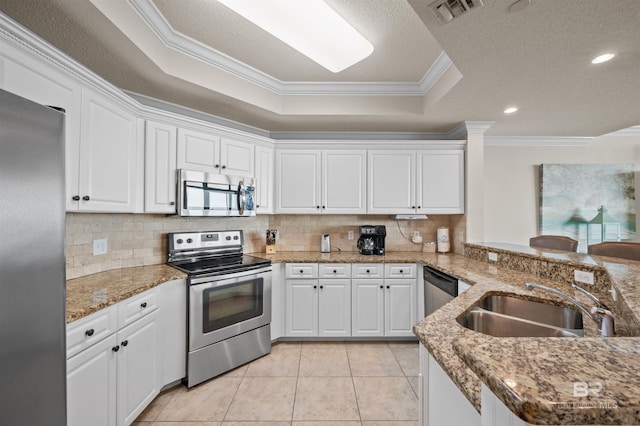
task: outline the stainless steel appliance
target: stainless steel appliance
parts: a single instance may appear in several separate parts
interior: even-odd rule
[[[364,225],[359,228],[361,234],[357,242],[357,247],[359,250],[360,254],[367,255],[385,255],[385,247],[386,227],[383,225]]]
[[[9,425],[65,425],[67,420],[66,407],[66,359],[65,272],[64,244],[65,236],[64,173],[64,114],[54,109],[37,104],[0,89],[0,203],[0,321],[0,373],[4,389],[0,398],[1,423]]]
[[[428,266],[424,266],[424,287],[425,309],[425,315],[429,315],[454,298],[458,295],[458,281],[457,279],[432,268]]]
[[[186,384],[191,387],[271,352],[270,324],[271,318],[271,264],[269,260],[243,254],[243,230],[224,231],[180,232],[168,234],[169,264],[188,273],[188,339]]]
[[[254,201],[255,191],[255,179],[248,177],[239,177],[180,169],[178,173],[178,190],[177,199],[179,204],[177,211],[180,216],[256,216]]]

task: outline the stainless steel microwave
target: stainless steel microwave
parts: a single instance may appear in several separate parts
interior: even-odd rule
[[[179,216],[255,216],[255,205],[254,201],[255,191],[255,178],[231,176],[226,175],[179,169],[178,174],[178,206],[177,211]]]

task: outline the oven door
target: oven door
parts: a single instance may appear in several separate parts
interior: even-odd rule
[[[271,319],[271,267],[259,269],[209,278],[193,279],[189,288],[189,351],[193,351],[254,329],[269,324]]]

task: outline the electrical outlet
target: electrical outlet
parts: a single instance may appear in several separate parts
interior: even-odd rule
[[[497,253],[492,252],[488,252],[488,257],[489,261],[496,261],[498,260],[498,256]]]
[[[353,230],[349,230],[348,233],[348,240],[354,240],[354,232]]]
[[[93,256],[102,255],[107,253],[107,239],[96,239],[98,240],[93,240]]]
[[[582,271],[578,270],[574,270],[574,278],[576,282],[593,285],[594,283],[594,274],[590,272]]]

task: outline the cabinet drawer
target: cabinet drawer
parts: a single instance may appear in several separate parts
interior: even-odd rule
[[[118,329],[121,329],[126,326],[154,311],[158,308],[158,296],[156,288],[149,290],[118,303]]]
[[[383,269],[384,265],[382,263],[378,264],[369,264],[360,263],[356,264],[353,264],[352,271],[352,278],[383,278]]]
[[[417,278],[417,269],[416,264],[385,264],[385,271],[384,278]]]
[[[286,278],[318,278],[318,264],[314,263],[290,263],[286,265]]]
[[[334,264],[326,263],[322,263],[318,265],[319,273],[319,278],[351,278],[352,269],[351,264],[346,263]]]
[[[117,331],[117,307],[114,305],[101,310],[76,321],[72,322],[67,325],[66,339],[67,351],[67,359],[75,355],[98,342]]]

